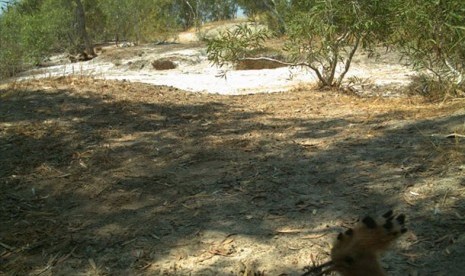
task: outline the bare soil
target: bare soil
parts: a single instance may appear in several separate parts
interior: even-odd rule
[[[171,87],[70,77],[9,84],[0,89],[0,274],[9,275],[255,275],[300,275],[305,265],[327,261],[331,243],[338,231],[351,226],[360,215],[381,213],[391,208],[407,214],[409,231],[383,260],[390,275],[463,275],[465,268],[465,139],[452,133],[465,134],[464,100],[439,104],[429,103],[419,98],[362,98],[329,91],[318,91],[310,87],[284,93],[229,96],[189,93]]]

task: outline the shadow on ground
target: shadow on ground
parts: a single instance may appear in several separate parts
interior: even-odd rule
[[[391,275],[406,275],[406,271],[423,275],[459,275],[465,269],[464,200],[464,139],[446,138],[446,134],[464,130],[465,115],[456,105],[437,107],[391,100],[376,101],[314,91],[232,97],[185,93],[172,88],[114,82],[64,78],[24,84],[0,91],[0,203],[1,272],[12,275],[65,274],[232,275],[243,275],[249,269],[264,271],[268,275],[299,274],[312,255],[318,261],[325,261],[333,234],[354,222],[358,215],[378,213],[393,208],[408,214],[410,231],[400,243],[398,252],[387,255],[386,268]]]

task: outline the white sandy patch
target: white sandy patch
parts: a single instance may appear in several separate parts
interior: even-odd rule
[[[116,80],[123,80],[160,85],[166,85],[193,92],[215,93],[227,95],[233,95],[257,93],[265,93],[287,91],[299,86],[316,83],[316,76],[308,70],[303,68],[282,68],[263,70],[227,70],[226,78],[220,76],[224,69],[213,67],[207,59],[205,48],[195,47],[191,49],[174,49],[170,50],[162,46],[148,46],[127,48],[131,51],[143,53],[115,61],[109,61],[99,57],[89,61],[70,64],[62,64],[28,71],[21,79],[39,78],[74,75],[91,76],[98,78]],[[352,65],[347,77],[355,76],[361,79],[366,79],[376,86],[394,85],[395,87],[408,85],[413,72],[404,66],[391,62],[387,57],[383,60],[369,60],[360,56]],[[168,57],[178,65],[176,69],[161,71],[154,70],[151,65],[151,61],[164,57]],[[139,68],[134,64],[141,64]]]

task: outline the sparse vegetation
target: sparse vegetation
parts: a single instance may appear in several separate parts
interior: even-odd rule
[[[395,26],[397,31],[393,41],[408,59],[413,67],[421,72],[421,94],[435,98],[464,96],[465,86],[465,10],[462,1],[425,1],[421,4],[416,1],[401,1],[396,11],[397,19]]]
[[[234,29],[222,32],[219,37],[207,39],[209,55],[214,64],[237,63],[245,59],[256,58],[272,59],[273,57],[259,55],[265,40],[276,34],[286,42],[278,61],[285,65],[307,67],[317,75],[321,87],[341,87],[351,64],[354,53],[361,49],[369,50],[376,46],[382,45],[402,52],[411,65],[422,74],[423,84],[428,87],[422,90],[435,97],[445,96],[460,97],[464,92],[465,56],[465,17],[462,3],[458,1],[347,1],[340,0],[306,1],[266,0],[255,1],[179,0],[174,1],[162,0],[129,0],[125,1],[105,0],[92,1],[86,0],[46,0],[42,1],[23,0],[10,3],[0,16],[0,76],[11,76],[29,66],[38,64],[51,53],[63,51],[78,52],[86,51],[86,55],[93,56],[92,47],[84,46],[88,34],[89,41],[99,42],[113,40],[117,43],[128,40],[139,43],[172,39],[177,31],[193,27],[199,28],[204,21],[234,19],[239,8],[252,19],[266,24],[268,31],[258,30],[250,31],[252,24],[245,24]],[[76,14],[78,3],[82,3],[86,24]],[[77,30],[77,26],[85,26],[86,33]]]
[[[391,17],[386,4],[377,1],[373,2],[353,1],[313,1],[304,6],[296,5],[291,12],[286,13],[286,31],[284,52],[288,55],[288,61],[282,63],[292,66],[302,66],[307,67],[317,75],[321,87],[341,87],[344,78],[350,67],[354,55],[359,48],[370,49],[382,41],[383,36],[386,35],[387,23]],[[210,57],[215,64],[222,65],[224,61],[234,62],[234,58],[244,59],[244,50],[251,45],[236,42],[242,40],[246,40],[253,32],[258,39],[252,41],[263,42],[260,32],[254,32],[248,29],[248,25],[243,25],[234,33],[226,32],[221,34],[220,38],[208,41]],[[262,45],[253,44],[254,48],[258,48]]]
[[[168,0],[128,0],[124,1],[106,0],[46,0],[42,1],[28,0],[18,0],[10,3],[0,15],[0,78],[12,76],[25,68],[39,64],[42,60],[53,53],[66,51],[75,54],[85,51],[87,55],[93,56],[93,50],[87,43],[112,41],[116,43],[128,41],[137,43],[158,42],[173,39],[174,34],[181,30],[190,28],[207,20],[222,20],[234,18],[237,10],[237,4],[233,1],[226,1],[208,0],[204,1]],[[84,14],[79,14],[81,3]]]
[[[309,1],[283,6],[282,1],[264,1],[246,6],[249,14],[277,12],[279,7],[284,32],[282,38],[287,41],[284,50],[289,58],[284,64],[309,67],[316,75],[322,87],[340,87],[349,69],[355,52],[362,48],[369,51],[378,45],[384,45],[390,49],[399,49],[415,69],[419,70],[432,95],[455,96],[463,94],[464,74],[464,50],[465,32],[463,6],[459,1],[437,1],[433,2],[403,1]],[[235,36],[247,37],[250,31],[239,27],[240,33],[222,33],[220,38],[209,41],[209,52],[213,62],[220,65],[226,62],[238,62],[233,58],[244,59],[245,52],[241,47],[249,48],[247,44],[235,43],[241,39]],[[272,24],[268,24],[270,29],[275,29]],[[258,49],[262,45],[253,45]]]
[[[263,44],[269,36],[268,30],[262,26],[254,24],[254,28],[246,23],[237,25],[236,28],[227,29],[219,33],[218,37],[215,37],[210,39],[206,39],[207,43],[207,47],[208,59],[216,65],[223,66],[227,63],[236,63],[251,57],[255,53],[259,52],[265,48]]]

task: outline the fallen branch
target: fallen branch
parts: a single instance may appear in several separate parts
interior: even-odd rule
[[[274,58],[266,57],[244,57],[246,58],[241,58],[237,60],[239,61],[243,61],[247,60],[252,61],[258,61],[260,60],[274,62],[284,65],[293,67],[297,67],[299,66],[303,67],[307,67],[314,71],[320,81],[326,85],[330,85],[328,83],[321,74],[319,70],[314,66],[309,63],[303,62],[293,63],[280,60]]]

